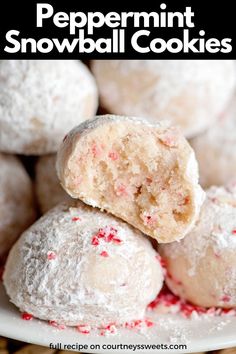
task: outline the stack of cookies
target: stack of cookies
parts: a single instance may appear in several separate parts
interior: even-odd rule
[[[97,105],[97,88],[92,75],[82,63],[73,61],[5,61],[0,64],[0,141],[1,159],[0,186],[2,201],[0,205],[6,216],[0,218],[0,227],[4,230],[0,236],[2,259],[21,233],[20,237],[10,250],[3,275],[4,284],[10,299],[23,313],[61,325],[76,326],[83,332],[112,323],[121,324],[136,320],[144,320],[147,305],[156,298],[165,281],[169,288],[183,299],[199,306],[229,308],[236,307],[236,264],[234,255],[236,246],[236,186],[233,166],[220,176],[218,186],[212,186],[212,177],[203,185],[210,187],[205,193],[199,183],[198,164],[192,144],[204,160],[208,154],[208,141],[210,150],[217,149],[219,145],[211,143],[214,136],[220,136],[221,141],[228,141],[219,160],[220,167],[234,138],[232,132],[235,103],[228,106],[234,95],[236,76],[233,61],[160,61],[97,61],[90,64],[98,85],[102,109],[108,114],[95,116]],[[17,158],[7,155],[10,153],[38,156],[35,168],[36,176],[34,183],[38,208],[43,216],[22,233],[36,218],[32,183]],[[201,181],[217,161],[202,162]]]

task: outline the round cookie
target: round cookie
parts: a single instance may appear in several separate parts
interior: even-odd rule
[[[35,186],[37,199],[40,210],[42,214],[46,213],[49,210],[61,202],[71,199],[61,186],[57,177],[55,165],[56,161],[56,155],[52,154],[53,155],[46,155],[39,158],[36,165],[36,171]]]
[[[96,326],[107,325],[112,322],[121,323],[132,320],[143,318],[146,307],[155,297],[162,287],[163,279],[162,268],[157,254],[152,247],[150,242],[138,231],[121,221],[107,214],[87,206],[78,201],[70,203],[63,203],[48,212],[24,233],[11,250],[6,265],[4,275],[4,284],[11,301],[22,311],[29,313],[38,318],[68,325],[85,325]]]
[[[192,227],[197,217],[203,201],[204,193],[198,184],[198,169],[193,151],[186,140],[178,131],[164,122],[153,125],[139,119],[108,115],[106,116],[99,116],[85,122],[70,132],[59,149],[57,161],[57,169],[59,178],[63,187],[72,197],[81,199],[87,204],[101,208],[122,219],[160,242],[169,242],[183,238]]]
[[[212,187],[207,192],[207,197],[201,211],[199,219],[194,229],[183,240],[166,245],[161,245],[159,249],[167,268],[167,277],[166,281],[168,286],[174,293],[196,305],[207,307],[215,307],[230,308],[236,306],[236,260],[235,256],[236,246],[236,188]]]
[[[72,129],[76,125],[86,119],[91,117],[95,114],[97,107],[97,90],[95,82],[89,71],[83,63],[73,60],[2,60],[0,63],[0,151],[30,155],[39,155],[56,152],[59,144],[68,130]]]
[[[101,60],[97,60],[92,62],[91,66],[99,88],[101,103],[108,112],[121,115],[143,117],[147,118],[152,123],[162,120],[168,120],[175,125],[180,126],[183,133],[188,137],[194,136],[205,130],[209,126],[213,125],[218,115],[222,112],[231,96],[235,85],[235,69],[233,61],[215,60]]]
[[[190,142],[195,151],[197,159],[199,163],[200,175],[200,181],[203,187],[207,188],[213,185],[223,185],[228,183],[233,178],[236,176],[236,102],[236,94],[235,94],[224,114],[222,114],[219,121],[210,129],[205,133],[194,138]]]
[[[34,205],[32,185],[30,179],[19,160],[15,157],[7,155],[0,154],[0,258],[4,257],[12,245],[20,235],[35,219],[36,215]]]

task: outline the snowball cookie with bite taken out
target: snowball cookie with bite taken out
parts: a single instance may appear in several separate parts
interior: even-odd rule
[[[30,179],[20,161],[15,157],[3,154],[0,154],[0,255],[1,261],[12,245],[20,235],[34,220],[36,216],[34,205],[33,191]]]
[[[236,176],[236,92],[229,105],[218,121],[213,127],[203,134],[196,137],[190,141],[190,143],[194,149],[199,163],[200,177],[201,184],[206,188],[215,185],[222,185],[226,184]]]
[[[47,213],[25,232],[11,250],[6,265],[4,275],[4,284],[11,301],[22,310],[44,320],[51,320],[68,325],[90,325],[95,326],[106,325],[112,322],[122,323],[131,320],[143,318],[146,306],[152,301],[161,289],[163,281],[162,269],[158,256],[147,239],[141,233],[125,223],[97,209],[93,209],[78,201],[73,201],[69,203],[62,203]]]
[[[167,267],[167,277],[166,281],[169,288],[176,294],[194,304],[206,307],[219,307],[228,308],[236,306],[236,259],[235,255],[236,249],[236,189],[230,186],[226,188],[222,187],[211,187],[207,192],[207,197],[201,211],[199,219],[194,229],[186,236],[184,240],[167,245],[161,245],[159,249]]]
[[[69,61],[63,60],[2,60],[0,63],[0,151],[30,155],[39,155],[56,152],[59,144],[68,130],[72,129],[76,125],[86,119],[91,117],[95,114],[97,107],[97,90],[95,82],[89,71],[83,63],[73,60]]]
[[[235,69],[233,61],[215,60],[107,60],[97,60],[92,62],[92,69],[98,84],[102,105],[108,112],[123,115],[145,117],[152,123],[161,120],[168,120],[174,124],[180,126],[184,134],[188,137],[193,136],[203,131],[208,127],[213,125],[218,115],[222,112],[231,96],[235,82]]]
[[[183,238],[192,227],[198,215],[203,199],[204,193],[198,184],[198,169],[193,151],[186,140],[178,131],[164,122],[153,125],[139,119],[108,115],[106,116],[99,116],[82,124],[70,132],[59,149],[57,161],[57,167],[58,175],[63,187],[72,197],[81,199],[87,204],[101,208],[124,220],[138,229],[161,242],[169,242]]]
[[[71,198],[64,190],[61,186],[58,177],[57,177],[55,165],[56,161],[56,157],[55,153],[50,155],[46,155],[39,158],[36,164],[36,168],[35,170],[36,174],[35,183],[36,194],[39,207],[42,214],[46,213],[49,210],[61,202],[71,200]]]

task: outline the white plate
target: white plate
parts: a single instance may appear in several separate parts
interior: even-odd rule
[[[236,346],[236,318],[231,316],[217,317],[198,317],[195,319],[185,319],[177,315],[160,315],[147,313],[157,322],[154,327],[150,328],[142,333],[127,329],[119,330],[117,334],[104,337],[96,333],[87,335],[80,334],[75,329],[69,328],[61,331],[50,326],[45,322],[34,319],[30,321],[22,320],[18,310],[10,303],[1,283],[0,285],[0,335],[30,343],[47,346],[51,343],[62,343],[62,347],[66,344],[75,344],[88,345],[88,349],[84,349],[85,352],[96,353],[109,353],[113,352],[118,353],[143,353],[152,352],[164,353],[168,352],[164,350],[138,351],[123,351],[107,349],[103,349],[101,345],[118,344],[179,344],[185,344],[188,346],[187,350],[168,350],[169,353],[186,353],[211,350]],[[101,346],[99,351],[90,347],[95,344]]]

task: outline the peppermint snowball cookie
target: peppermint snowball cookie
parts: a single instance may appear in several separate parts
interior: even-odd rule
[[[107,325],[112,322],[121,323],[132,320],[143,318],[146,307],[155,297],[161,289],[163,282],[162,268],[157,254],[152,247],[150,242],[139,232],[123,222],[96,209],[90,208],[79,202],[74,202],[70,204],[62,203],[47,213],[25,232],[11,250],[6,265],[4,275],[4,284],[11,301],[22,311],[29,313],[38,318],[72,326],[77,325],[87,325],[96,326]]]
[[[42,214],[46,213],[49,210],[61,202],[71,200],[71,198],[64,190],[61,186],[58,178],[56,172],[55,163],[56,165],[56,154],[46,155],[39,158],[36,164],[35,175],[36,175],[35,184],[36,194],[39,207]]]
[[[97,108],[97,89],[94,79],[85,65],[78,61],[55,60],[2,60],[0,63],[0,151],[30,155],[40,155],[54,152],[58,149],[59,144],[66,132],[82,121],[93,116]]]
[[[36,215],[34,206],[34,202],[32,186],[30,179],[21,163],[16,157],[0,154],[0,259],[3,258],[16,240],[25,229],[32,224],[35,219]]]
[[[166,281],[168,286],[174,293],[196,305],[207,307],[221,307],[225,308],[236,307],[236,260],[235,256],[236,248],[236,188],[212,187],[207,192],[207,197],[201,211],[200,217],[194,229],[179,243],[175,242],[168,245],[161,245],[159,249],[166,265],[167,269],[167,277]]]
[[[106,116],[99,116],[87,121],[71,131],[62,144],[58,152],[57,165],[58,176],[65,190],[74,198],[79,198],[88,204],[105,210],[127,222],[160,242],[169,242],[183,238],[192,227],[199,213],[200,206],[202,205],[204,193],[198,183],[198,169],[193,151],[186,140],[178,131],[164,122],[153,125],[139,119],[108,115]]]
[[[91,66],[99,88],[101,103],[108,112],[123,115],[145,117],[152,123],[162,120],[168,120],[174,124],[180,126],[183,133],[188,137],[196,135],[204,130],[213,124],[218,116],[224,109],[233,92],[235,84],[235,69],[233,61],[215,60],[103,60],[99,61],[97,60],[92,62]]]
[[[236,93],[225,112],[221,116],[219,121],[210,129],[205,133],[191,140],[190,142],[195,151],[197,159],[199,163],[201,184],[206,188],[215,185],[222,185],[226,184],[236,176],[236,102]]]

